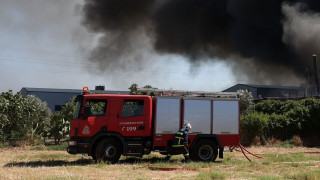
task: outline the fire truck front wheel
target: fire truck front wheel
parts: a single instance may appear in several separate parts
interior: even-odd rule
[[[121,155],[122,149],[118,142],[114,139],[108,138],[110,139],[105,139],[100,142],[97,147],[95,153],[96,161],[99,162],[103,161],[106,162],[113,163],[111,164],[117,163]]]
[[[200,140],[196,145],[193,150],[191,155],[193,160],[200,161],[215,161],[217,157],[218,153],[218,148],[216,144],[213,141],[205,139],[204,140]]]

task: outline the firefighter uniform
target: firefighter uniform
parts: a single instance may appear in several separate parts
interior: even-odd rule
[[[183,154],[185,158],[185,162],[187,162],[189,159],[189,152],[187,148],[185,147],[184,143],[188,143],[188,132],[185,128],[181,128],[175,135],[174,140],[172,146],[171,152],[172,154],[168,153],[165,159],[165,160],[169,160],[173,154],[177,154],[177,152],[179,152]]]

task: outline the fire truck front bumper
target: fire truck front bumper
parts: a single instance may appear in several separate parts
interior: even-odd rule
[[[89,143],[79,143],[79,141],[75,139],[70,139],[68,142],[67,152],[70,154],[87,154],[88,152]]]
[[[77,147],[73,146],[68,146],[67,148],[67,152],[70,154],[77,154]]]

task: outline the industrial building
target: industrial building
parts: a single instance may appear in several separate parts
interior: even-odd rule
[[[60,111],[61,111],[61,109],[71,98],[81,94],[82,93],[82,89],[65,89],[45,88],[33,88],[23,87],[20,92],[25,97],[28,95],[33,95],[39,98],[43,101],[46,102],[51,111],[51,112],[56,113]],[[131,92],[129,91],[121,91],[103,90],[104,88],[100,89],[102,90],[94,90],[90,92],[94,93],[98,93],[97,92],[101,93],[112,94],[128,94]]]
[[[236,92],[239,90],[248,90],[252,95],[254,99],[271,98],[300,98],[308,96],[312,96],[316,95],[316,91],[308,90],[308,95],[305,89],[300,87],[290,86],[278,86],[266,85],[244,84],[237,84],[223,91],[224,92]],[[81,94],[83,89],[66,89],[44,88],[33,88],[23,87],[20,92],[25,97],[28,95],[33,95],[39,98],[43,101],[47,103],[50,110],[54,113],[61,111],[61,109],[71,98]],[[91,93],[117,94],[129,94],[131,91],[119,91],[105,90],[101,86],[97,86],[96,90],[92,90]]]
[[[265,85],[245,84],[237,84],[223,91],[224,92],[236,92],[239,90],[248,90],[252,95],[254,99],[269,98],[298,98],[305,97],[307,96],[305,88],[298,87],[292,86],[279,86]],[[307,92],[311,93],[311,90]],[[310,93],[308,96],[312,96]],[[315,95],[315,92],[312,93]]]

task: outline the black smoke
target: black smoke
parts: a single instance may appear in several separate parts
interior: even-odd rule
[[[284,6],[292,7],[299,5],[299,11],[311,14],[320,12],[320,0],[315,0],[217,0],[85,0],[83,24],[91,31],[104,34],[99,45],[92,53],[91,59],[98,62],[114,63],[118,59],[107,58],[108,56],[129,55],[132,50],[138,48],[133,45],[143,32],[151,41],[151,45],[156,52],[166,54],[177,54],[182,55],[195,62],[205,58],[222,59],[228,63],[240,74],[245,74],[253,82],[258,83],[269,82],[274,83],[285,82],[284,78],[279,78],[278,74],[294,74],[298,80],[305,77],[304,73],[312,54],[293,47],[288,40],[284,42],[284,37],[295,38],[291,36],[285,36],[284,23],[289,19],[284,12]],[[292,26],[286,26],[287,31]]]

